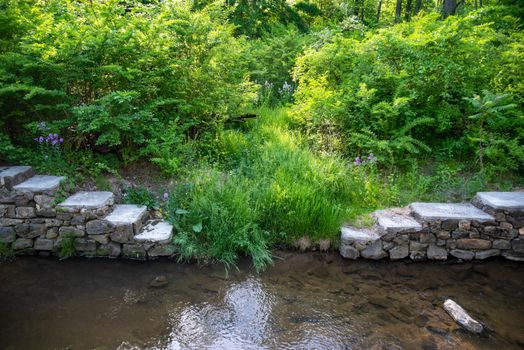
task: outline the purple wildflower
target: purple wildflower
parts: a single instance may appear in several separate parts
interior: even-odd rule
[[[40,136],[38,140],[40,142],[38,143],[43,143],[44,141],[44,137],[42,136]]]
[[[163,200],[166,201],[169,199],[169,195],[166,191],[163,195]]]
[[[354,161],[355,166],[356,165],[360,165],[362,162],[360,158],[360,157],[357,156]]]
[[[60,138],[59,141],[61,143],[63,143],[64,139],[62,138]]]

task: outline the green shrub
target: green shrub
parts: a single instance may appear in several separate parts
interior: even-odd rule
[[[485,89],[512,95],[521,108],[524,91],[518,79],[522,73],[522,61],[518,62],[522,40],[517,19],[507,16],[503,18],[504,26],[493,24],[491,12],[481,10],[464,17],[452,16],[443,21],[439,20],[437,14],[426,15],[408,23],[370,32],[361,40],[339,36],[318,50],[310,50],[298,59],[294,75],[300,86],[296,94],[295,118],[310,133],[310,142],[318,149],[337,149],[349,156],[355,153],[375,152],[382,159],[393,165],[407,165],[428,155],[430,150],[439,158],[469,159],[477,149],[469,141],[477,127],[467,116],[471,108],[465,97],[470,97]],[[522,118],[515,118],[510,129],[505,124],[504,133],[506,138],[517,140],[522,145]],[[516,169],[507,163],[505,170]],[[508,70],[499,68],[508,64]]]

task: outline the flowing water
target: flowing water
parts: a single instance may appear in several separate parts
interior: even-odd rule
[[[143,262],[90,260],[69,260],[63,261],[33,258],[18,258],[10,262],[0,264],[0,349],[228,349],[524,349],[524,264],[500,260],[463,264],[420,263],[416,264],[341,260],[337,255],[280,253],[273,266],[261,274],[254,273],[246,260],[226,276],[222,266],[203,267],[192,264],[177,264],[169,261]],[[442,309],[442,302],[451,297],[487,327],[484,335],[472,335],[458,327]],[[166,276],[168,284],[162,288],[152,288],[149,283],[158,275]]]

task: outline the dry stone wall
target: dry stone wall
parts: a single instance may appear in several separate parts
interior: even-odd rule
[[[4,244],[16,255],[38,255],[42,256],[59,255],[63,252],[66,244],[75,255],[89,257],[107,257],[114,258],[121,257],[141,260],[172,256],[174,252],[171,242],[173,227],[165,221],[155,219],[151,220],[147,207],[134,205],[115,205],[112,192],[79,192],[71,195],[63,185],[64,177],[34,175],[31,167],[0,167],[0,244]]]
[[[416,261],[429,260],[445,260],[451,257],[462,260],[483,259],[499,256],[516,261],[524,261],[524,192],[481,192],[469,203],[412,203],[409,207],[384,210],[373,213],[376,223],[373,227],[364,229],[346,226],[342,228],[340,253],[346,258],[355,259],[359,257],[377,260],[387,258],[392,260],[409,259]]]

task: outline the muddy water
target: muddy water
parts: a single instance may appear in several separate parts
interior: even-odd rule
[[[347,262],[335,255],[279,253],[274,266],[260,276],[252,272],[247,261],[226,277],[221,266],[204,267],[163,262],[137,263],[121,261],[87,260],[62,261],[28,258],[0,264],[0,349],[304,349],[524,349],[524,265],[500,260],[471,264],[399,263]],[[442,302],[449,296],[486,325],[488,331],[482,336],[470,335],[459,328],[441,308]],[[148,286],[158,274],[167,277],[168,285],[159,289]]]

